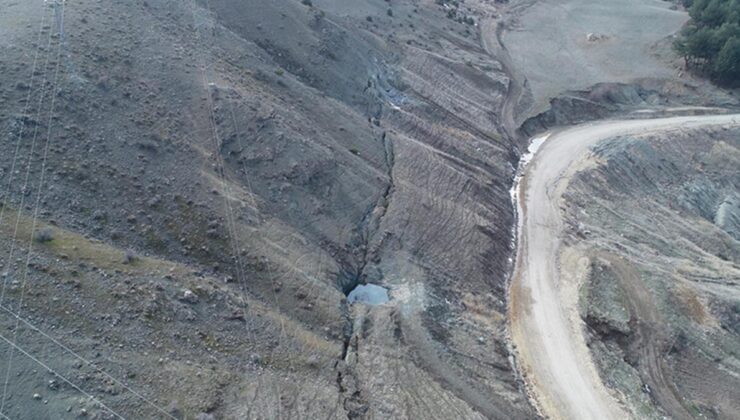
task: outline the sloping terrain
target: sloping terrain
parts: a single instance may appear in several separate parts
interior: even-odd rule
[[[497,122],[509,82],[500,65],[482,48],[475,22],[490,11],[485,4],[448,6],[431,2],[255,0],[76,2],[34,0],[1,2],[0,117],[3,138],[0,159],[3,293],[0,303],[2,413],[11,418],[75,418],[82,415],[142,418],[357,418],[525,418],[534,415],[510,365],[504,332],[505,288],[513,217],[507,191],[517,153]],[[390,288],[391,301],[383,307],[348,306],[345,294],[364,281]]]
[[[322,418],[533,418],[538,416],[516,370],[507,332],[507,282],[512,266],[514,213],[509,193],[525,132],[644,107],[733,102],[731,96],[675,78],[670,56],[653,57],[652,46],[679,27],[686,15],[659,3],[622,4],[499,2],[484,0],[143,0],[0,0],[0,417],[16,419],[102,418],[291,419]],[[628,152],[606,146],[597,153],[610,164],[580,175],[566,198],[607,218],[611,200],[638,197],[613,224],[619,232],[634,217],[644,225],[639,237],[573,232],[594,241],[583,315],[594,331],[592,343],[603,378],[624,371],[629,380],[607,380],[606,386],[623,393],[635,416],[683,413],[724,416],[735,411],[736,312],[733,306],[736,242],[739,225],[735,150],[730,134],[716,130],[693,145],[672,151],[664,144],[635,168]],[[659,225],[677,224],[677,243],[700,242],[652,262],[602,246],[611,240],[621,252],[656,238],[645,233]],[[364,282],[388,291],[389,301],[381,305],[349,304],[348,295]],[[516,39],[546,49],[551,41],[569,49],[552,62],[508,41]],[[610,227],[569,212],[569,220],[593,233]],[[596,22],[613,31],[584,46],[581,41]],[[632,188],[627,183],[642,175],[672,188]],[[656,225],[638,218],[653,201],[663,207]],[[651,21],[654,25],[633,34],[623,20]],[[580,25],[551,25],[542,18],[583,18]],[[624,63],[600,63],[617,48]],[[667,209],[681,211],[688,222],[673,222]],[[654,281],[637,284],[641,271],[656,273]],[[610,312],[606,303],[625,302],[618,316]],[[670,271],[682,288],[659,276]],[[555,96],[550,109],[527,121]],[[656,257],[667,246],[655,240]]]
[[[640,367],[648,375],[644,388],[670,416],[683,417],[682,399],[672,394],[673,385],[662,368],[661,346],[665,337],[660,329],[666,329],[659,311],[650,303],[649,293],[636,271],[619,261],[620,256],[627,258],[639,255],[643,263],[650,263],[652,253],[633,253],[624,247],[613,247],[608,272],[601,266],[590,272],[596,280],[584,288],[584,279],[589,273],[589,259],[609,258],[594,237],[609,244],[627,236],[624,229],[631,231],[634,222],[627,216],[612,224],[604,220],[626,206],[624,195],[604,206],[602,211],[593,211],[594,198],[618,191],[624,194],[639,193],[639,185],[591,185],[592,191],[582,191],[572,200],[572,179],[580,180],[602,162],[602,155],[590,156],[589,150],[619,143],[617,136],[656,136],[665,131],[680,141],[691,135],[712,138],[697,129],[702,126],[738,129],[735,115],[692,116],[655,119],[613,120],[579,126],[549,134],[516,186],[515,196],[520,213],[516,270],[512,279],[510,316],[512,340],[516,348],[517,362],[538,405],[545,415],[555,418],[625,418],[629,409],[637,419],[646,416],[640,401],[621,401],[620,394],[608,391],[603,385],[614,388],[605,354],[596,351],[594,364],[582,330],[583,324],[579,315],[579,304],[588,305],[590,312],[583,316],[596,331],[608,339],[623,338],[617,334],[626,322],[627,310],[620,303],[629,307],[634,334],[626,360]],[[639,180],[649,166],[633,160],[636,151],[625,151],[623,155],[633,166],[620,171],[630,181]],[[731,195],[736,173],[724,173],[710,179]],[[650,200],[637,198],[636,203],[649,205],[639,209],[640,220],[648,220]],[[603,312],[613,316],[616,334],[604,327]],[[667,176],[688,176],[690,171],[674,166],[675,172]],[[654,186],[656,176],[647,175],[646,180]],[[680,249],[681,241],[671,241]],[[587,294],[579,299],[579,289]],[[601,376],[595,367],[601,364]],[[595,237],[591,229],[602,234]],[[664,234],[677,232],[669,228]],[[735,244],[727,243],[726,247],[733,248]],[[657,168],[663,169],[662,159]],[[724,269],[718,276],[727,275]]]
[[[698,130],[683,131],[679,128],[660,134],[616,138],[596,148],[592,157],[599,164],[578,174],[566,195],[565,203],[570,233],[569,243],[590,257],[588,280],[581,289],[582,302],[581,315],[589,327],[592,350],[605,382],[624,396],[635,417],[646,418],[735,418],[740,409],[739,374],[738,294],[740,238],[737,231],[738,209],[738,128],[717,127]]]
[[[550,101],[567,91],[584,90],[600,83],[611,82],[633,83],[643,78],[658,79],[676,79],[680,73],[679,65],[671,57],[668,38],[678,31],[689,17],[669,2],[656,0],[592,1],[579,0],[557,1],[544,0],[536,2],[524,2],[531,5],[519,13],[519,17],[510,23],[504,37],[504,43],[511,52],[514,65],[526,80],[529,95],[520,105],[521,117],[532,116],[546,110]]]

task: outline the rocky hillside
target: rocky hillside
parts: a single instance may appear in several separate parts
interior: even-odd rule
[[[599,165],[581,172],[571,184],[566,204],[571,226],[571,245],[585,248],[591,259],[589,281],[582,288],[582,316],[589,328],[593,353],[606,383],[621,394],[636,418],[735,418],[740,409],[739,357],[740,313],[738,286],[740,279],[740,178],[737,169],[740,162],[740,144],[737,129],[718,128],[683,132],[677,130],[666,134],[614,139],[597,148],[593,154]]]
[[[75,418],[79,416],[151,418],[524,418],[534,416],[510,366],[503,330],[512,213],[508,191],[517,152],[498,124],[509,82],[500,64],[482,48],[476,22],[496,11],[486,2],[300,0],[252,0],[2,1],[0,17],[0,161],[2,294],[0,304],[0,374],[4,384],[0,411],[11,418]],[[391,301],[385,306],[348,305],[345,295],[366,281],[389,288]]]

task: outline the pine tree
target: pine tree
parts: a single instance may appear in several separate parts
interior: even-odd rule
[[[736,85],[740,84],[740,37],[731,37],[725,44],[718,54],[715,62],[714,69],[717,78],[728,84]]]

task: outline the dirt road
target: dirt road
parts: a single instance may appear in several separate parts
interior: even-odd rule
[[[511,334],[516,350],[518,363],[534,399],[544,414],[553,418],[586,419],[614,419],[627,417],[617,401],[602,383],[587,348],[577,307],[577,273],[573,268],[574,264],[561,264],[561,236],[563,224],[560,206],[563,193],[572,175],[588,161],[587,151],[601,141],[621,135],[640,134],[669,129],[694,128],[705,125],[740,125],[740,115],[678,117],[644,120],[615,120],[583,125],[551,134],[527,168],[520,184],[518,243],[516,268],[512,283],[510,304]]]
[[[501,43],[500,39],[505,23],[501,21],[496,21],[492,19],[487,19],[482,21],[481,26],[481,38],[483,48],[493,57],[497,58],[509,79],[507,94],[500,111],[500,122],[509,137],[515,140],[516,136],[516,123],[515,110],[523,91],[523,83],[516,72],[508,51],[505,46]]]
[[[502,14],[497,18],[489,17],[480,21],[481,46],[489,55],[500,63],[504,72],[509,79],[507,94],[499,113],[500,122],[510,139],[517,139],[516,131],[520,124],[521,115],[517,116],[517,108],[525,91],[526,77],[518,72],[516,67],[506,46],[502,41],[503,36],[508,27],[512,25],[512,21],[516,21],[520,15],[530,7],[535,4],[535,0],[525,0],[512,4],[508,4],[499,10]]]

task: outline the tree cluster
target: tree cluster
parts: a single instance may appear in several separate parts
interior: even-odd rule
[[[688,9],[691,20],[683,30],[680,37],[675,44],[675,48],[684,58],[688,67],[698,70],[707,74],[715,80],[724,84],[736,86],[740,85],[740,0],[685,0],[685,4]]]

